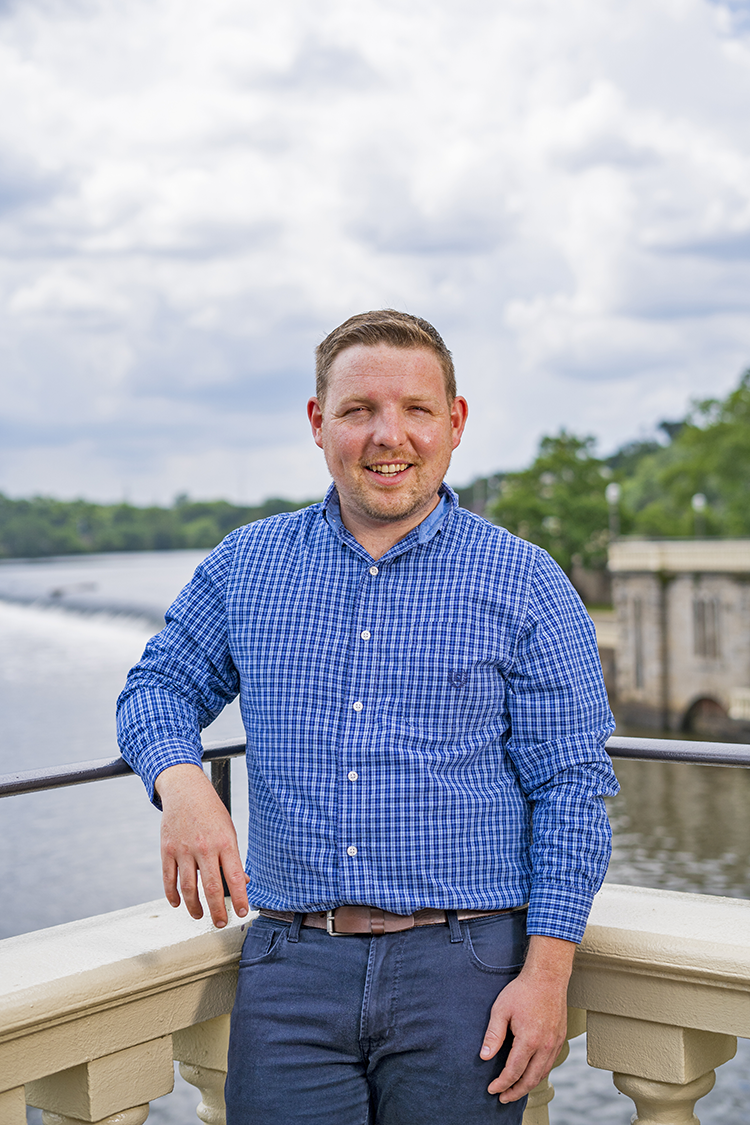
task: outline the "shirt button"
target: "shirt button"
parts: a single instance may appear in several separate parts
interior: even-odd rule
[[[353,704],[353,707],[356,712],[360,712],[363,708],[363,706],[362,702],[358,701]]]
[[[363,630],[360,635],[362,639],[366,641],[370,639],[371,639],[371,632],[368,630]]]
[[[347,848],[347,854],[352,857],[356,855],[358,850],[353,844]]]
[[[373,566],[369,568],[369,571],[370,575],[375,576],[379,573],[379,569],[377,566]]]
[[[352,770],[347,775],[349,780],[353,782],[357,780],[359,776],[356,771]]]

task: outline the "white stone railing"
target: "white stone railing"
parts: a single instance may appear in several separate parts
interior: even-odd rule
[[[226,1068],[228,1017],[234,995],[244,926],[235,920],[223,931],[215,931],[210,921],[194,922],[183,909],[175,912],[162,900],[0,941],[0,1125],[26,1125],[26,1103],[42,1108],[45,1125],[67,1125],[71,1122],[107,1122],[113,1125],[141,1125],[148,1116],[149,1102],[170,1092],[173,1085],[173,1059],[179,1060],[184,1076],[200,1088],[203,1098],[198,1114],[205,1123],[223,1123],[223,1072]]]
[[[159,901],[0,942],[0,1125],[26,1125],[26,1104],[42,1108],[45,1125],[76,1125],[81,1122],[115,1125],[143,1125],[150,1102],[172,1090],[174,1059],[184,1077],[202,1092],[197,1116],[208,1125],[224,1125],[223,1088],[230,1011],[244,926],[235,921],[220,933]],[[715,1068],[735,1055],[737,1036],[750,1037],[750,902],[606,884],[596,901],[571,982],[569,1036],[588,1031],[589,1064],[612,1071],[615,1085],[635,1101],[638,1125],[696,1125],[694,1105],[713,1085]],[[547,1125],[552,1086],[544,1082],[531,1096],[524,1125]]]

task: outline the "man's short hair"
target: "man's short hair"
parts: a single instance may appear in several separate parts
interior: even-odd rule
[[[423,348],[431,350],[437,357],[443,372],[447,399],[451,404],[456,396],[455,370],[451,354],[437,330],[424,319],[392,309],[385,309],[361,313],[351,317],[329,334],[316,349],[316,392],[319,403],[323,404],[327,390],[329,372],[337,356],[349,347],[360,345],[371,347],[383,344],[398,348],[411,349]]]

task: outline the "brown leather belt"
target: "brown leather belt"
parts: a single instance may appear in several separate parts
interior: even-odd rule
[[[345,905],[332,910],[304,914],[302,926],[324,929],[332,936],[376,935],[399,932],[420,926],[448,923],[447,911],[438,909],[423,909],[406,916],[367,906]],[[514,907],[500,910],[457,910],[458,920],[465,920],[509,913],[526,907]],[[292,923],[296,914],[291,911],[278,911],[262,908],[258,911],[263,918]]]

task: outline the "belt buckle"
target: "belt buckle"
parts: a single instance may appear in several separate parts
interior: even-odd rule
[[[334,928],[335,916],[335,908],[333,909],[329,909],[326,913],[326,932],[331,936],[352,936],[354,935],[339,932]]]

